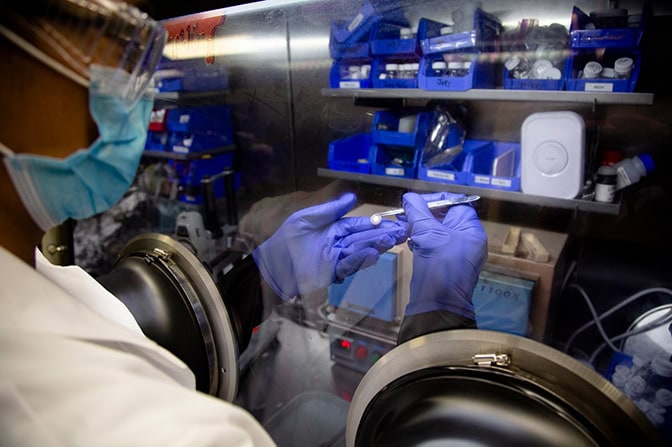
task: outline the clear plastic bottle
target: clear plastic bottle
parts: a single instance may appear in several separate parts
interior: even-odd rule
[[[654,162],[650,155],[645,153],[631,158],[625,159],[615,165],[617,172],[617,183],[616,190],[619,190],[633,184],[638,182],[645,176],[654,169]]]

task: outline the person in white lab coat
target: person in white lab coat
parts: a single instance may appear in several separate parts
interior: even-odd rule
[[[46,243],[56,227],[71,219],[82,219],[104,211],[121,198],[133,179],[143,149],[152,101],[144,92],[155,66],[141,66],[140,75],[130,80],[115,66],[54,61],[64,54],[45,44],[34,16],[40,3],[68,4],[70,0],[8,1],[1,7],[0,46],[7,68],[0,87],[5,112],[0,122],[0,276],[0,445],[52,445],[271,446],[275,443],[252,414],[228,402],[195,390],[195,376],[182,361],[146,336],[127,307],[79,267],[54,265],[46,258],[69,246]],[[470,295],[486,255],[486,238],[472,207],[454,207],[441,222],[430,217],[424,198],[411,194],[403,198],[409,219],[374,226],[365,218],[340,218],[355,206],[356,198],[348,193],[332,201],[295,212],[253,252],[254,264],[264,281],[284,300],[324,287],[374,263],[380,254],[413,235],[418,258],[411,292],[416,291],[403,326],[400,341],[435,330],[474,326]],[[116,19],[144,28],[145,45],[161,53],[163,27],[122,2],[91,0],[76,4],[93,5]],[[429,266],[449,266],[453,274],[430,275]],[[443,279],[428,288],[426,276]],[[65,18],[82,18],[67,7]],[[450,255],[441,254],[446,243],[451,243]],[[37,35],[36,44],[25,37]],[[307,260],[317,252],[324,256]],[[66,29],[61,37],[71,38]],[[463,264],[470,266],[463,276]]]
[[[0,325],[0,445],[51,445],[272,446],[273,440],[252,415],[237,406],[195,390],[195,376],[181,360],[145,336],[129,309],[78,266],[55,266],[45,257],[72,249],[67,243],[47,245],[48,236],[70,219],[86,218],[104,211],[118,201],[133,180],[144,145],[153,100],[145,95],[146,82],[153,73],[152,54],[129,62],[139,64],[132,67],[90,63],[61,57],[71,48],[59,47],[53,32],[70,41],[87,34],[80,25],[75,36],[64,24],[87,16],[104,10],[103,19],[140,29],[144,45],[160,55],[165,37],[163,27],[122,2],[99,1],[7,1],[2,7],[0,46],[8,71],[0,86],[5,112],[0,127],[0,151],[3,161],[0,176]],[[346,244],[334,252],[333,270],[346,277],[407,237],[405,223],[387,226],[396,230],[395,237],[387,237],[387,228],[370,228],[370,243],[359,238],[355,253],[343,254]],[[269,253],[300,256],[303,243],[332,243],[324,235],[336,233],[331,224],[354,206],[354,196],[344,196],[339,203],[318,206],[316,216],[323,228],[304,228],[306,238],[289,250],[278,236],[266,245],[265,253],[254,255],[258,262],[269,261]],[[313,271],[274,273],[272,264],[265,271],[274,285],[291,294],[306,287],[292,276],[301,274],[311,282],[308,289],[326,284],[312,284]],[[98,43],[107,56],[126,50],[111,34]],[[51,3],[63,8],[59,14],[40,16],[39,7]],[[130,79],[118,67],[131,74],[136,66],[141,67],[138,77]],[[359,229],[346,229],[338,236],[359,234]],[[329,273],[317,279],[328,284],[333,279]],[[47,34],[38,17],[53,26]],[[283,228],[285,233],[297,229],[290,225]]]
[[[89,94],[82,81],[109,83],[112,77],[103,67],[99,73],[84,74],[72,64],[45,65],[59,55],[38,40],[27,40],[38,27],[22,28],[2,10],[0,49],[6,67],[12,67],[0,83],[0,94],[5,112],[0,124],[0,140],[4,162],[0,168],[0,381],[0,445],[7,446],[125,446],[129,445],[194,446],[220,445],[243,446],[273,446],[274,442],[253,416],[241,408],[217,398],[195,391],[194,375],[183,362],[145,336],[126,307],[77,266],[63,267],[52,265],[37,248],[50,224],[49,217],[40,216],[38,204],[30,203],[31,191],[17,192],[17,183],[21,184],[21,168],[43,177],[35,159],[22,159],[21,154],[38,154],[63,159],[76,149],[92,144],[79,161],[85,167],[94,152],[104,160],[106,151],[118,149],[119,134],[110,125],[110,111],[120,104],[92,103],[102,138],[93,143],[97,130],[88,112]],[[75,194],[54,207],[78,206],[80,201],[71,178],[63,177],[61,184],[51,179],[56,194],[64,195],[71,189]],[[118,123],[130,122],[129,114],[147,114],[152,107],[141,99],[128,114],[111,118]],[[38,8],[37,2],[16,2],[9,0],[1,8]],[[89,211],[103,211],[102,201],[93,200]],[[95,163],[93,169],[104,183],[105,173]],[[88,2],[104,8],[111,2]],[[70,69],[65,77],[59,70],[63,65]],[[32,50],[48,52],[47,57]],[[124,20],[121,12],[115,20]]]

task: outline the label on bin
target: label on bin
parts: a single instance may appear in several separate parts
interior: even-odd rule
[[[511,187],[512,183],[511,180],[501,179],[496,178],[492,178],[492,182],[491,180],[492,185],[506,187]]]
[[[385,169],[385,173],[386,175],[395,176],[403,176],[404,174],[404,170],[401,168],[387,168]]]
[[[454,173],[449,172],[445,172],[433,170],[428,170],[426,175],[430,178],[436,178],[445,180],[454,181],[455,177]]]
[[[476,175],[474,178],[474,182],[476,183],[485,184],[490,184],[490,177],[488,176],[480,176]]]
[[[360,82],[358,81],[339,81],[339,88],[360,88]]]
[[[591,83],[587,82],[585,85],[585,91],[598,92],[612,92],[613,90],[613,84],[611,83]]]

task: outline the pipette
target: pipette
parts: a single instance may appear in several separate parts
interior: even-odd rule
[[[460,204],[469,203],[480,199],[480,196],[474,195],[469,195],[469,196],[453,198],[429,202],[426,204],[431,209]],[[405,213],[403,208],[400,208],[391,210],[372,214],[369,221],[374,225],[377,225],[381,223],[383,217],[396,215]]]

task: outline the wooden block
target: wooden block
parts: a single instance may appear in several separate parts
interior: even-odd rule
[[[534,233],[528,232],[522,232],[521,236],[521,240],[524,247],[529,254],[528,258],[533,260],[536,262],[542,262],[544,263],[550,261],[550,254],[539,240]]]
[[[508,254],[515,255],[520,240],[521,228],[519,227],[510,227],[505,238],[501,248],[503,253]]]

